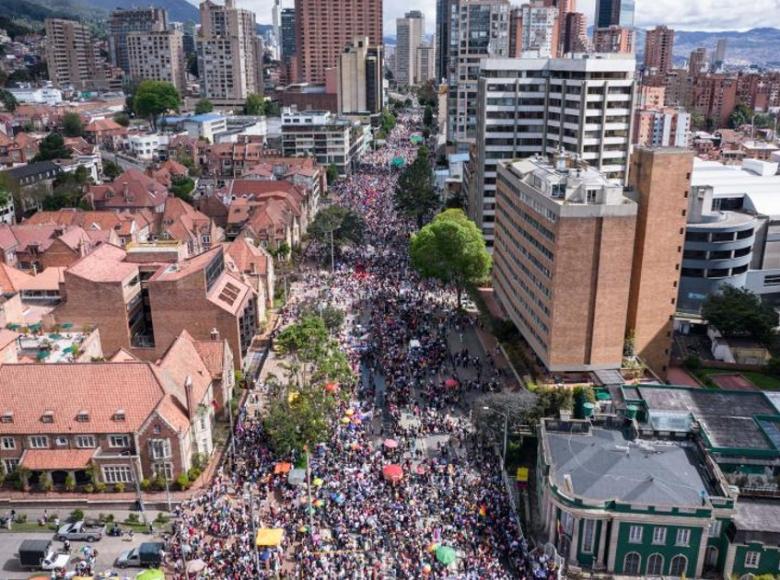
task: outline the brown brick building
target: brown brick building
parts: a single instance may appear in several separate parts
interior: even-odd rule
[[[546,368],[552,371],[577,371],[619,368],[622,359],[637,210],[636,204],[624,196],[622,185],[608,180],[596,171],[563,156],[550,162],[535,158],[499,164],[497,191],[495,261],[493,277],[496,296]]]
[[[652,149],[639,147],[632,154],[629,181],[639,206],[627,325],[627,332],[633,335],[636,354],[661,377],[665,377],[672,343],[672,317],[675,313],[686,224],[691,172],[693,168],[693,151],[671,148]]]
[[[345,47],[356,37],[368,37],[370,46],[382,45],[383,41],[382,31],[383,5],[382,0],[295,0],[296,20],[296,43],[298,63],[298,82],[325,83],[327,69],[336,67],[339,56]]]
[[[157,364],[142,362],[126,357],[124,361],[84,364],[4,364],[0,369],[0,456],[7,474],[21,466],[29,469],[33,486],[43,472],[50,473],[55,485],[63,484],[70,473],[81,484],[89,482],[88,471],[94,467],[99,482],[125,485],[163,473],[171,481],[191,467],[193,456],[208,457],[213,451],[212,427],[216,410],[230,397],[233,384],[227,346],[203,345],[182,332]],[[223,369],[218,369],[219,358],[206,362],[200,351],[222,354]]]

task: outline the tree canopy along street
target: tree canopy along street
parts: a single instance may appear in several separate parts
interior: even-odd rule
[[[448,213],[412,242],[419,224],[431,219],[436,210],[425,190],[413,192],[426,206],[418,212],[398,202],[398,179],[409,166],[422,173],[418,155],[423,110],[401,113],[383,148],[367,154],[359,171],[331,186],[332,205],[345,210],[328,210],[311,235],[314,262],[302,264],[274,338],[275,374],[265,371],[248,407],[241,410],[235,431],[233,461],[228,461],[208,491],[179,507],[168,549],[173,578],[185,578],[184,568],[200,560],[214,578],[475,579],[558,578],[558,572],[540,551],[530,549],[514,516],[494,441],[486,441],[473,427],[470,410],[480,397],[501,392],[509,379],[482,346],[469,316],[455,306],[455,294],[465,281],[486,275],[489,264],[463,214]],[[448,237],[458,244],[449,254],[441,247]],[[436,264],[424,259],[425,252],[435,252]],[[418,254],[416,266],[410,260],[410,245]],[[333,258],[333,231],[340,251]],[[451,277],[441,271],[447,262],[453,270]]]

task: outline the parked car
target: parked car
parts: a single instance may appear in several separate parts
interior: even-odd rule
[[[21,566],[28,569],[39,569],[48,571],[64,569],[70,561],[70,555],[56,552],[52,548],[52,542],[49,540],[30,540],[23,541],[18,550],[18,555]]]
[[[162,562],[162,555],[164,544],[157,542],[144,542],[137,547],[121,553],[116,562],[116,566],[120,568],[134,567],[155,568],[159,567]]]
[[[81,541],[94,542],[100,540],[103,536],[105,532],[105,525],[95,522],[90,522],[83,520],[62,525],[57,531],[56,538],[61,541],[67,540],[74,541]]]

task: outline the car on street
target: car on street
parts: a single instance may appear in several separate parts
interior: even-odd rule
[[[105,531],[105,525],[95,522],[91,522],[84,520],[68,523],[61,526],[56,533],[56,539],[60,540],[96,542],[102,538]]]
[[[116,566],[120,568],[135,567],[142,567],[146,568],[159,567],[162,562],[162,555],[164,544],[157,542],[145,542],[136,547],[125,551],[120,554],[116,561]]]
[[[32,539],[23,541],[18,550],[18,556],[21,567],[28,569],[39,569],[47,571],[52,571],[64,569],[68,565],[70,558],[69,554],[55,552],[53,548],[51,540],[35,540]]]

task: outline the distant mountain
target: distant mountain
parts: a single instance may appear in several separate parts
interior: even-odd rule
[[[675,62],[679,64],[685,61],[693,50],[699,47],[704,47],[708,49],[708,54],[714,52],[718,39],[725,38],[727,42],[726,60],[731,63],[747,65],[751,64],[763,67],[780,67],[780,54],[777,49],[780,45],[780,29],[768,28],[757,28],[745,31],[676,31],[674,51]],[[637,33],[637,42],[638,56],[643,55],[646,31],[639,29]]]
[[[115,9],[124,9],[150,5],[166,9],[170,21],[188,22],[199,22],[199,12],[197,8],[186,0],[0,0],[0,5],[4,10],[7,3],[17,3],[32,4],[56,13],[93,20],[105,19],[110,12]]]

